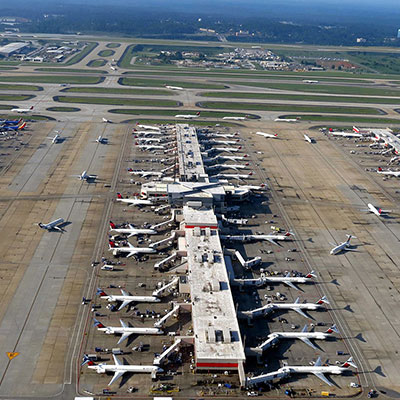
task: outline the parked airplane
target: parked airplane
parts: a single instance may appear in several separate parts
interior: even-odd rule
[[[244,243],[254,241],[260,241],[264,240],[268,241],[272,244],[279,246],[279,244],[275,241],[281,241],[290,240],[293,233],[289,232],[285,232],[284,234],[266,234],[256,235],[252,234],[242,235],[221,235],[221,238],[230,241],[236,241]]]
[[[121,326],[119,327],[106,326],[102,323],[96,319],[94,319],[94,325],[98,330],[106,333],[107,334],[121,334],[121,338],[118,340],[117,344],[121,343],[133,334],[140,335],[146,334],[151,335],[157,335],[164,334],[162,330],[158,328],[135,327],[129,326],[131,325],[125,323],[121,318],[120,320]]]
[[[319,83],[319,81],[315,80],[303,80],[304,83],[312,84],[315,83]]]
[[[364,210],[360,210],[362,211],[371,212],[375,214],[376,216],[380,217],[391,212],[391,210],[383,210],[380,208],[376,208],[373,204],[369,203],[367,205],[368,209]]]
[[[140,144],[142,144],[141,142],[148,143],[155,142],[159,142],[157,143],[161,142],[161,139],[157,138],[150,137],[152,138],[144,137],[139,137],[138,140]]]
[[[325,295],[324,296],[315,303],[300,303],[300,297],[297,298],[294,303],[270,303],[256,309],[242,312],[245,315],[252,317],[264,316],[269,314],[276,310],[292,310],[298,313],[307,319],[311,318],[302,310],[316,310],[322,308],[324,304],[330,304]]]
[[[351,357],[341,366],[333,365],[323,366],[321,362],[321,357],[318,357],[317,361],[315,362],[314,366],[286,366],[278,369],[284,373],[289,374],[297,373],[304,374],[311,373],[330,386],[333,386],[333,383],[326,378],[324,374],[331,374],[340,375],[345,371],[351,366],[357,368],[353,361],[353,358]]]
[[[312,373],[317,377],[330,386],[333,386],[333,383],[326,378],[325,374],[335,374],[337,375],[342,374],[351,366],[357,368],[353,361],[352,356],[344,363],[340,366],[334,365],[327,365],[323,366],[321,362],[321,358],[319,356],[317,360],[313,366],[288,366],[282,367],[275,371],[250,378],[247,379],[247,384],[250,385],[257,385],[257,384],[282,378],[294,373],[307,374]]]
[[[104,123],[111,123],[112,121],[107,119],[103,117],[102,120]]]
[[[331,255],[335,255],[343,251],[356,251],[355,249],[351,249],[350,246],[350,242],[351,238],[356,238],[355,236],[349,235],[345,235],[349,238],[344,242],[340,243],[340,244],[335,246],[330,252]]]
[[[200,112],[195,113],[197,114],[181,114],[175,115],[175,118],[192,119],[198,118],[200,116]]]
[[[211,144],[215,144],[234,145],[239,144],[237,143],[241,140],[240,139],[234,140],[224,140],[214,139],[210,139],[208,140],[204,140],[203,142]]]
[[[215,147],[210,150],[216,151],[223,152],[230,152],[228,153],[239,152],[242,148],[242,146],[240,146],[236,148],[228,147]]]
[[[248,286],[255,286],[260,287],[266,285],[266,284],[281,283],[285,284],[290,287],[296,290],[300,290],[295,284],[311,282],[312,278],[316,278],[314,271],[312,271],[303,277],[295,277],[290,275],[290,272],[285,276],[267,276],[262,273],[260,278],[236,279],[233,280],[233,284]]]
[[[126,203],[129,205],[135,205],[142,206],[149,205],[153,205],[153,202],[149,200],[141,199],[134,197],[136,198],[123,198],[123,196],[119,193],[117,193],[117,197],[116,201]]]
[[[262,184],[258,186],[254,185],[240,185],[239,187],[243,189],[245,189],[257,191],[263,191],[268,189],[268,186],[266,184]]]
[[[148,130],[160,131],[160,128],[158,127],[146,125],[141,124],[137,124],[136,126],[141,129]]]
[[[129,167],[128,172],[133,175],[137,175],[142,177],[155,176],[159,177],[163,176],[163,172],[159,171],[152,171],[138,170],[134,170],[130,168]]]
[[[65,222],[63,218],[59,218],[47,224],[40,223],[39,221],[38,225],[40,228],[48,230],[48,231],[55,230],[62,232],[63,232],[63,229],[58,226],[59,225]]]
[[[339,132],[331,131],[330,134],[334,136],[346,137],[351,138],[362,138],[363,136],[363,134],[354,132]]]
[[[310,138],[308,135],[304,134],[304,138],[306,142],[307,141],[309,143],[313,143],[314,141],[314,139]]]
[[[213,176],[217,178],[230,179],[236,179],[240,180],[245,179],[250,179],[252,175],[252,172],[248,173],[250,174],[236,174],[224,173],[220,173]]]
[[[226,116],[221,119],[226,120],[246,120],[247,118],[248,117],[232,116]]]
[[[118,311],[132,303],[153,303],[162,301],[158,297],[152,296],[137,296],[131,295],[127,292],[121,288],[121,295],[107,295],[102,289],[98,288],[96,293],[100,298],[105,299],[109,302],[120,302],[121,304],[118,309]]]
[[[166,85],[165,87],[168,89],[173,90],[184,90],[183,87],[175,86]]]
[[[256,132],[256,135],[262,136],[266,138],[277,138],[278,136],[277,134],[273,134],[261,132]]]
[[[111,241],[109,243],[109,251],[112,251],[114,255],[125,254],[127,258],[138,254],[148,254],[157,253],[156,249],[148,247],[149,248],[141,247],[135,247],[130,243],[128,241],[127,246],[116,247],[115,242]]]
[[[151,373],[155,379],[157,373],[163,372],[163,369],[159,367],[151,365],[152,366],[140,365],[126,365],[120,362],[113,353],[114,365],[102,364],[94,365],[93,361],[88,361],[88,368],[92,369],[101,374],[109,372],[114,372],[114,375],[110,382],[108,386],[110,386],[118,379],[123,376],[126,372],[137,373]]]
[[[108,144],[108,139],[100,135],[96,140],[97,143],[102,144]]]
[[[13,131],[17,131],[22,130],[26,127],[27,123],[25,122],[21,123],[23,124],[17,125],[11,125],[2,126],[0,127],[0,131],[6,132]]]
[[[97,176],[97,175],[88,175],[86,170],[81,173],[83,174],[77,175],[73,175],[71,176],[77,177],[81,180],[86,180],[88,182],[96,180]]]
[[[122,228],[118,228],[111,220],[110,223],[110,231],[113,231],[122,234],[127,235],[128,239],[129,238],[136,235],[150,235],[157,234],[157,231],[153,230],[154,229],[137,228],[130,224],[129,223],[127,227]]]
[[[228,169],[232,169],[237,171],[239,170],[248,169],[249,163],[247,163],[243,165],[239,164],[216,164],[212,166],[206,167],[207,170],[213,170]]]
[[[5,125],[17,125],[21,123],[22,122],[22,118],[21,118],[17,120],[10,120],[4,119],[0,119],[0,124],[4,126]]]
[[[62,141],[62,139],[59,134],[57,134],[53,137],[47,137],[48,140],[49,138],[52,142],[54,144],[58,143]]]
[[[11,112],[24,113],[28,113],[32,111],[34,107],[32,105],[31,107],[26,109],[20,108],[14,108],[10,110]]]
[[[400,177],[400,171],[384,170],[383,171],[381,167],[379,167],[377,172],[380,174],[389,176]]]
[[[339,333],[336,325],[332,325],[329,329],[324,332],[308,332],[308,325],[306,324],[301,332],[274,332],[268,335],[268,339],[259,345],[258,348],[264,350],[270,347],[275,344],[282,339],[298,339],[302,341],[309,346],[315,350],[319,350],[310,340],[325,340],[328,338],[333,336],[333,333]]]
[[[166,148],[165,146],[161,145],[143,145],[136,143],[140,149],[149,151],[154,150],[165,150]]]

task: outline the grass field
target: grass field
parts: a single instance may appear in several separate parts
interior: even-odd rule
[[[43,88],[39,86],[29,85],[23,85],[5,84],[0,84],[0,90],[9,90],[14,91],[12,90],[25,91],[41,91],[44,89]]]
[[[227,86],[220,84],[206,84],[199,82],[172,81],[166,80],[155,79],[135,78],[120,78],[118,82],[122,85],[131,86],[142,86],[147,87],[145,86],[156,87],[162,87],[166,85],[175,86],[179,86],[185,88],[212,89],[223,89]]]
[[[24,101],[29,100],[37,96],[32,95],[18,95],[4,94],[0,94],[0,101]]]
[[[92,104],[114,105],[127,106],[143,106],[166,107],[179,107],[180,103],[176,101],[172,100],[154,99],[129,99],[101,97],[90,97],[68,96],[54,96],[53,100],[58,102],[69,103]]]
[[[363,103],[386,104],[400,104],[400,98],[382,97],[384,98],[376,97],[363,97],[343,96],[321,95],[290,94],[278,93],[241,92],[204,92],[199,95],[205,97],[212,97],[236,99],[254,99],[277,100],[307,101],[314,102],[318,102]]]
[[[72,68],[52,67],[43,67],[41,68],[36,68],[35,71],[50,72],[72,73],[97,73],[107,74],[108,72],[104,70],[90,69],[76,69]]]
[[[91,53],[98,45],[98,43],[94,42],[90,42],[79,52],[76,54],[71,58],[64,63],[62,64],[65,66],[69,66],[77,63],[84,59],[87,55]]]
[[[100,67],[101,67],[107,64],[107,61],[103,59],[94,59],[96,60],[92,60],[87,63],[87,66],[95,68]]]
[[[323,121],[340,122],[344,122],[352,124],[364,123],[379,124],[385,125],[390,124],[400,124],[400,119],[380,118],[367,117],[339,116],[331,115],[333,116],[325,115],[308,115],[292,114],[287,115],[280,115],[279,118],[286,119],[294,119],[300,117],[302,121]]]
[[[197,103],[198,106],[206,108],[219,109],[246,110],[271,111],[306,112],[328,113],[343,114],[355,114],[378,115],[386,114],[383,111],[375,108],[363,107],[333,106],[320,106],[308,105],[286,104],[250,103],[230,102],[214,101],[216,102],[209,101]]]
[[[220,126],[233,127],[242,126],[238,124],[228,122],[212,121],[203,121],[199,120],[193,121],[188,120],[156,119],[134,119],[130,120],[123,121],[123,123],[127,123],[152,124],[152,125],[157,124],[172,124],[174,125],[178,123],[186,124],[194,126]]]
[[[356,95],[387,96],[400,97],[400,90],[375,88],[369,88],[354,86],[323,85],[315,84],[316,85],[303,84],[281,83],[245,82],[239,81],[231,83],[233,84],[245,86],[261,87],[265,88],[289,91],[296,91],[318,93],[345,94]]]
[[[47,76],[41,75],[17,75],[13,76],[0,76],[0,82],[22,82],[39,83],[76,84],[96,84],[101,82],[104,78],[93,76],[77,76],[51,75]]]
[[[56,119],[51,117],[40,115],[31,115],[27,116],[23,119],[26,120],[28,122],[31,120],[54,120]],[[0,115],[0,119],[5,119],[14,120],[18,118],[15,114],[2,114],[4,115]]]
[[[160,96],[158,95],[172,96],[175,94],[169,90],[157,89],[140,89],[118,88],[92,87],[71,87],[62,90],[62,92],[88,93],[109,94],[135,95],[153,95]]]
[[[0,104],[0,110],[10,110],[16,107],[17,106],[10,105]],[[14,118],[11,119],[15,119],[15,115]]]
[[[112,49],[120,47],[122,45],[119,43],[109,43],[105,46],[108,48],[111,48]]]
[[[0,66],[0,70],[15,70],[19,69],[17,67],[7,66]]]
[[[113,50],[103,50],[98,53],[98,56],[103,57],[109,57],[115,54],[115,51]]]
[[[142,115],[151,115],[170,116],[174,116],[178,114],[196,114],[197,110],[187,110],[183,111],[178,109],[172,110],[148,109],[112,109],[108,112],[119,114]],[[257,119],[260,117],[252,114],[236,113],[227,112],[209,111],[201,111],[200,118],[222,118],[225,116],[235,116],[244,117],[246,116],[250,119]],[[189,119],[185,121],[190,121]]]
[[[54,112],[76,112],[80,111],[80,108],[74,107],[59,107],[55,106],[57,107],[50,107],[46,109],[46,110]]]

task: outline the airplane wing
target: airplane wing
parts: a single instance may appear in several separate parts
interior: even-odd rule
[[[126,324],[121,318],[120,320],[121,326],[124,328],[128,328],[129,327],[128,324]]]
[[[108,386],[110,386],[126,372],[127,371],[116,371],[113,377],[109,383]]]
[[[139,252],[135,251],[130,251],[132,252],[128,253],[126,257],[128,258],[137,254]]]
[[[123,296],[129,296],[129,293],[126,291],[122,289],[120,289]]]
[[[118,309],[118,311],[119,311],[130,304],[133,301],[131,300],[125,300],[125,302],[124,300]]]
[[[292,309],[304,317],[308,319],[311,317],[309,316],[304,312],[300,309],[294,308]]]
[[[265,240],[269,241],[271,244],[281,247],[281,245],[279,243],[275,242],[275,240],[271,238],[266,237]]]
[[[121,337],[117,343],[118,344],[122,343],[125,340],[133,333],[123,333]]]
[[[327,379],[323,373],[314,372],[314,375],[330,386],[333,386],[333,384]]]
[[[289,281],[283,281],[283,283],[292,288],[296,290],[300,290],[295,284]]]
[[[315,350],[320,350],[307,338],[300,338],[303,342]]]
[[[88,179],[96,179],[97,177],[97,175],[88,175]]]

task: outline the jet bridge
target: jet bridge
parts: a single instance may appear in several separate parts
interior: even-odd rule
[[[177,285],[179,281],[179,277],[175,277],[172,281],[161,287],[153,291],[152,296],[159,297],[164,292],[169,289]]]
[[[156,230],[169,224],[175,222],[175,210],[173,209],[172,211],[171,218],[158,224],[154,225],[153,224],[150,228],[154,230]]]
[[[163,326],[165,326],[164,325],[168,319],[169,319],[177,312],[178,312],[181,306],[180,304],[175,304],[172,310],[170,311],[164,316],[161,319],[154,323],[154,327],[159,328]]]
[[[157,357],[154,359],[153,364],[156,365],[160,365],[165,358],[169,355],[175,350],[176,350],[181,343],[182,341],[182,339],[178,338],[179,339],[175,339],[174,343],[169,347],[162,353]]]
[[[170,261],[174,261],[177,257],[177,252],[174,252],[169,256],[162,260],[154,264],[154,269],[156,270],[163,266],[164,265],[170,262]]]
[[[247,387],[256,385],[267,382],[273,382],[273,381],[282,379],[289,375],[288,374],[288,373],[279,370],[268,373],[246,379],[246,385]]]
[[[239,251],[235,251],[235,255],[237,259],[243,267],[247,269],[252,267],[253,266],[258,265],[262,261],[261,257],[256,257],[252,259],[246,261],[243,257]]]
[[[176,239],[177,235],[177,232],[175,231],[173,231],[170,236],[161,240],[157,242],[152,243],[148,246],[151,248],[157,248],[165,244],[169,244],[169,242],[171,242]]]

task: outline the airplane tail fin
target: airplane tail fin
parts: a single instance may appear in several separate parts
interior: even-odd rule
[[[278,134],[274,134],[275,137],[278,137]]]
[[[351,357],[344,363],[343,363],[342,367],[347,368],[349,368],[351,366],[357,369],[357,365],[353,362],[353,357]]]
[[[383,171],[381,167],[378,167],[378,171],[381,172]]]
[[[109,248],[112,249],[116,247],[115,245],[115,241],[111,240],[109,240]]]
[[[34,106],[32,106],[28,109],[30,110],[33,110]]]
[[[353,131],[357,133],[360,133],[360,131],[357,127],[353,126]]]
[[[97,288],[96,295],[101,296],[107,296],[107,295],[101,288]]]
[[[201,112],[200,111],[195,114],[198,116],[200,116]]]
[[[320,298],[317,302],[317,304],[321,305],[324,304],[330,304],[326,296],[324,296]]]
[[[240,147],[237,149],[241,150],[242,148],[242,146],[238,146]]]
[[[378,212],[381,216],[382,212],[382,209],[380,208],[379,207]]]
[[[99,321],[95,318],[94,319],[94,326],[98,328],[105,328],[105,326]]]
[[[117,196],[118,199],[123,199],[123,197],[118,191]]]
[[[289,237],[293,235],[293,233],[288,231],[284,234],[285,237]]]
[[[336,332],[334,333],[339,333],[339,331],[335,324],[334,324],[329,328],[327,329],[325,333],[331,333]]]
[[[116,227],[117,226],[113,223],[114,222],[110,220],[109,222],[110,226],[110,229],[115,229]]]
[[[356,237],[350,234],[348,234],[346,235],[348,239],[345,241],[348,243],[350,243],[350,241],[352,238],[356,238]]]
[[[311,272],[306,275],[306,278],[316,278],[316,276],[315,271],[312,270]]]
[[[23,130],[26,126],[26,122],[22,123],[19,127],[18,125],[18,130]]]
[[[243,157],[247,158],[249,155],[247,154],[246,153]]]
[[[82,361],[81,366],[84,366],[85,364],[90,365],[94,365],[94,362],[89,358],[87,354],[84,354],[83,359],[83,363]]]

